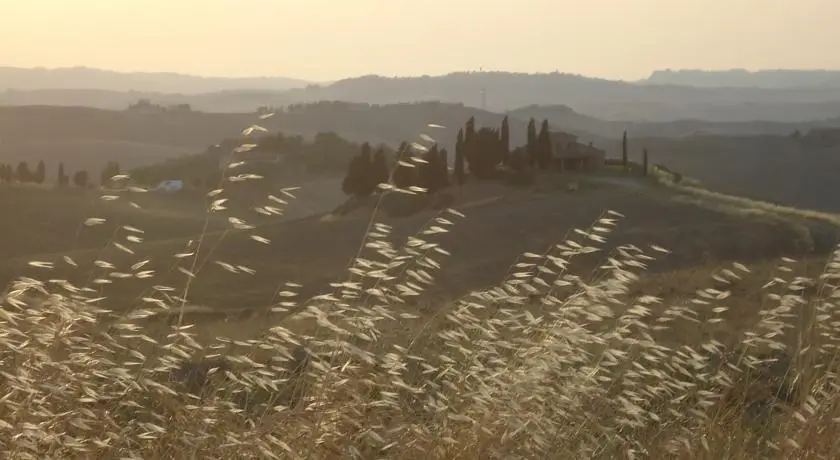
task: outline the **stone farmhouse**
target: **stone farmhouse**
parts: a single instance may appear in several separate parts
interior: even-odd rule
[[[591,143],[587,145],[578,142],[578,137],[572,134],[561,132],[551,132],[550,136],[552,147],[552,158],[556,168],[560,170],[597,170],[604,166],[606,154],[603,150],[593,147]]]

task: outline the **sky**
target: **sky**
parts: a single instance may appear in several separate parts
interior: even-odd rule
[[[477,69],[525,72],[567,72],[596,77],[632,80],[647,77],[652,70],[690,68],[717,69],[744,68],[752,70],[765,68],[840,69],[840,0],[310,0],[0,0],[0,66],[39,67],[85,66],[121,71],[166,71],[208,76],[285,76],[317,81],[327,81],[362,75],[433,75]]]

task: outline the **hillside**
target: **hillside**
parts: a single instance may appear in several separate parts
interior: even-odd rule
[[[686,119],[659,122],[621,121],[604,120],[581,114],[564,105],[547,106],[547,105],[525,107],[509,111],[509,115],[524,120],[534,117],[539,120],[546,119],[555,127],[584,136],[591,135],[609,138],[619,138],[625,129],[637,136],[646,137],[686,137],[700,134],[711,135],[738,135],[742,136],[763,135],[788,135],[797,130],[804,132],[814,128],[840,126],[840,117],[818,121],[810,121],[795,123],[764,121],[760,119],[753,121],[717,122],[698,119]]]
[[[461,72],[438,76],[388,78],[377,76],[350,78],[333,83],[279,91],[255,90],[233,90],[189,95],[115,92],[101,89],[71,90],[52,89],[0,93],[0,105],[80,105],[114,109],[123,108],[142,96],[163,104],[188,103],[198,110],[217,112],[252,111],[263,105],[279,107],[291,104],[329,100],[381,104],[436,100],[447,103],[455,103],[499,112],[532,105],[566,105],[583,114],[609,120],[668,121],[683,119],[701,119],[720,122],[752,121],[760,119],[777,122],[800,122],[837,117],[840,113],[840,87],[754,88],[700,88],[684,86],[643,84],[614,81],[560,73],[542,74],[527,74],[503,72]]]
[[[197,154],[226,139],[238,138],[242,130],[257,122],[271,133],[281,132],[287,135],[299,135],[310,139],[320,132],[333,132],[346,139],[356,142],[384,143],[393,146],[403,141],[418,140],[421,133],[427,132],[449,149],[453,148],[457,131],[470,117],[475,117],[478,126],[500,126],[503,115],[454,104],[428,103],[369,106],[365,104],[322,103],[305,106],[294,106],[265,120],[259,120],[256,114],[240,113],[165,112],[153,114],[121,110],[114,111],[77,107],[0,107],[0,162],[14,163],[22,160],[35,161],[42,159],[53,166],[61,160],[71,169],[83,168],[98,169],[108,161],[115,160],[128,168],[150,165],[186,154]],[[525,142],[525,122],[513,119],[511,123],[511,140],[514,146]],[[447,129],[428,130],[429,123],[441,124]]]
[[[655,71],[642,83],[664,85],[672,85],[702,87],[732,87],[790,88],[805,87],[840,87],[840,70],[824,70],[770,69],[766,70],[750,71],[743,69],[720,70],[716,71],[691,69],[674,70],[668,69]]]
[[[610,245],[633,244],[656,244],[666,247],[680,247],[680,251],[661,263],[654,264],[649,270],[658,273],[736,259],[746,263],[783,255],[804,255],[814,248],[808,229],[772,218],[753,218],[677,200],[671,192],[619,182],[590,182],[577,194],[568,194],[546,187],[518,189],[491,183],[470,182],[453,206],[468,215],[451,232],[434,238],[453,253],[440,275],[437,294],[454,297],[487,285],[508,273],[508,264],[524,251],[540,249],[557,242],[558,236],[576,226],[587,226],[608,208],[627,215],[619,229],[610,238]],[[211,264],[193,287],[193,302],[221,308],[257,307],[269,304],[279,281],[302,282],[304,292],[311,296],[343,275],[346,263],[355,256],[369,223],[370,209],[361,209],[331,223],[312,218],[288,222],[265,220],[256,233],[274,242],[267,253],[260,244],[244,236],[219,232],[226,225],[221,221],[212,225],[209,246],[214,248],[212,258],[256,269],[254,276],[233,275]],[[107,215],[100,204],[79,202],[71,208],[72,197],[63,197],[65,210],[50,228],[63,228],[66,236],[41,249],[24,233],[2,240],[16,248],[15,258],[0,266],[0,279],[35,271],[23,265],[32,257],[62,265],[51,274],[72,279],[83,274],[61,262],[61,254],[68,253],[83,267],[104,253],[92,242],[99,241],[104,247],[115,232],[113,224],[126,224],[149,231],[133,256],[110,248],[106,258],[118,266],[139,257],[156,261],[147,268],[161,271],[155,282],[176,286],[182,274],[171,269],[169,260],[201,226],[199,202],[195,202],[195,219],[181,220],[149,213],[135,213],[124,203],[113,202]],[[391,225],[394,241],[402,241],[427,224],[434,211],[428,211],[396,220],[379,214],[377,219]],[[85,206],[103,216],[118,217],[120,221],[105,227],[84,228],[80,233],[86,241],[73,242],[79,224],[71,220],[72,215],[83,221]],[[136,297],[146,284],[143,280],[125,280],[113,289],[103,291],[117,305]],[[246,209],[263,200],[252,194],[249,200],[231,206],[230,214],[257,223],[256,214]],[[50,219],[49,205],[43,195],[34,198],[43,204],[32,210],[29,226],[39,225],[34,216]],[[304,186],[297,194],[307,201],[307,196],[327,196]],[[152,198],[160,210],[173,207],[166,197]],[[290,199],[289,210],[306,204]],[[15,202],[6,200],[7,211],[14,212]],[[562,176],[548,176],[545,181],[564,180]],[[590,261],[577,269],[593,268]],[[342,196],[334,190],[332,201]],[[323,250],[327,240],[331,250]],[[217,248],[215,242],[224,237]]]
[[[9,89],[16,90],[102,90],[106,91],[195,94],[228,90],[283,90],[305,86],[312,82],[286,77],[262,77],[240,78],[209,77],[159,72],[120,72],[84,67],[60,68],[28,68],[0,67],[0,91]]]
[[[840,200],[837,193],[837,178],[840,173],[840,144],[820,146],[807,138],[795,138],[788,136],[693,136],[680,139],[669,139],[649,137],[636,137],[631,130],[628,150],[631,158],[641,162],[643,148],[648,149],[650,163],[662,163],[670,169],[700,181],[707,187],[723,192],[796,207],[831,212],[840,212]],[[608,150],[608,155],[619,158],[621,150],[620,140],[603,140],[602,145]]]

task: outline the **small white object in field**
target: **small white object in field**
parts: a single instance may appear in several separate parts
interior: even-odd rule
[[[567,191],[571,192],[575,192],[578,191],[578,182],[574,181],[575,182],[569,182],[567,185]]]

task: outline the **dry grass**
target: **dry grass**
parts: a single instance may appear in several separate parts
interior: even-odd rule
[[[203,236],[179,252],[175,269],[182,282],[162,284],[145,259],[126,264],[101,260],[102,274],[85,285],[60,279],[21,278],[12,286],[0,311],[0,431],[0,449],[7,458],[393,458],[405,459],[564,458],[834,458],[838,457],[836,357],[840,268],[840,248],[810,277],[797,276],[794,260],[782,259],[762,287],[746,284],[750,269],[738,263],[716,268],[705,289],[690,285],[700,278],[688,273],[682,293],[651,293],[663,281],[644,276],[657,259],[672,257],[664,247],[621,244],[605,250],[624,216],[607,210],[587,228],[573,230],[543,251],[523,253],[494,288],[474,292],[432,310],[411,301],[436,285],[435,275],[450,253],[439,242],[464,216],[449,208],[429,220],[404,243],[395,243],[391,226],[372,219],[344,280],[316,297],[301,299],[300,286],[289,282],[276,292],[278,300],[269,312],[221,324],[190,324],[187,313],[192,286],[210,265],[240,273],[251,269],[233,260],[204,264],[215,243]],[[100,308],[99,285],[140,279],[152,286],[138,308],[117,313]],[[245,178],[232,174],[211,196],[209,214],[227,215],[225,194]],[[140,229],[126,229],[137,238],[113,240],[111,246],[131,258],[142,245]],[[272,246],[241,218],[229,222],[255,245]],[[573,272],[575,260],[596,257],[602,262],[592,271]],[[256,203],[272,213],[295,193],[284,189],[285,198]],[[733,317],[741,318],[737,328],[720,329]],[[735,302],[742,294],[756,305]],[[52,263],[35,263],[36,268],[50,270]],[[731,310],[749,307],[750,316]]]

